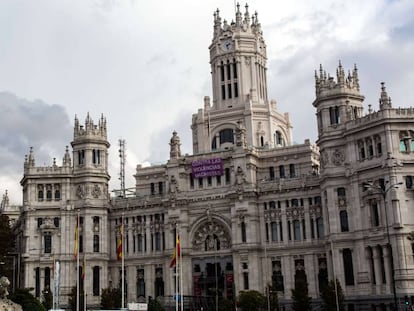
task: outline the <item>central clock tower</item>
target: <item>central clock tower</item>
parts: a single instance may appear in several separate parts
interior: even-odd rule
[[[268,99],[266,70],[266,46],[257,13],[250,15],[248,5],[245,6],[245,12],[241,13],[239,4],[237,4],[235,20],[229,23],[221,18],[219,10],[214,13],[214,30],[212,42],[209,47],[212,81],[212,103],[208,95],[204,100],[204,109],[200,109],[198,113],[193,116],[192,128],[193,132],[193,151],[196,153],[212,151],[216,149],[225,149],[235,144],[235,134],[237,127],[243,127],[246,131],[246,146],[253,147],[279,147],[291,144],[291,126],[288,114],[282,114],[276,111],[276,101]]]
[[[248,98],[253,105],[259,104],[264,105],[267,100],[266,57],[266,46],[262,34],[261,26],[258,20],[258,14],[256,13],[250,17],[247,4],[245,12],[243,17],[238,4],[237,6],[235,22],[228,24],[226,20],[222,21],[218,9],[214,14],[214,34],[212,42],[209,48],[213,88],[213,102],[216,108],[226,108],[244,105],[243,99]]]

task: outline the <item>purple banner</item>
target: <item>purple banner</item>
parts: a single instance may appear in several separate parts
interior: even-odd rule
[[[223,166],[222,159],[220,158],[212,158],[214,159],[209,159],[194,161],[191,163],[192,167],[192,174],[194,178],[198,178],[212,176],[216,176],[223,175]]]

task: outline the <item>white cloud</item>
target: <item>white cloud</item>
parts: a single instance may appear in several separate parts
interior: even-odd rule
[[[208,48],[213,30],[213,11],[220,7],[220,15],[229,21],[234,18],[233,2],[224,3],[219,0],[197,1],[186,0],[166,1],[118,0],[49,0],[27,1],[3,0],[0,4],[0,90],[11,92],[23,98],[41,98],[45,103],[63,106],[72,120],[76,113],[82,121],[89,111],[96,119],[102,112],[107,118],[110,144],[112,186],[117,187],[119,164],[117,140],[122,137],[127,140],[129,174],[133,173],[137,164],[163,161],[168,158],[170,133],[176,128],[181,138],[183,152],[191,153],[190,115],[203,106],[203,96],[211,94],[209,56]],[[321,64],[334,75],[338,60],[342,59],[345,69],[358,63],[362,91],[367,98],[366,103],[377,105],[380,81],[386,81],[395,106],[408,106],[414,69],[411,56],[414,28],[413,20],[414,4],[412,0],[377,0],[367,1],[351,0],[345,1],[331,0],[274,2],[253,0],[248,2],[251,15],[257,10],[268,48],[268,68],[269,94],[278,101],[280,111],[289,111],[293,121],[295,141],[301,142],[306,138],[316,139],[316,122],[308,116],[315,114],[311,103],[314,97],[313,71]],[[22,145],[33,145],[33,138],[22,135],[18,126],[9,125],[8,131],[15,132]],[[62,148],[62,141],[53,140],[46,135],[48,150],[42,149],[45,153]],[[13,153],[21,160],[23,151],[16,149]],[[63,145],[69,144],[71,131],[69,137],[59,133],[66,140]],[[133,178],[129,175],[127,187],[133,186]],[[16,167],[17,175],[22,174],[21,167]]]

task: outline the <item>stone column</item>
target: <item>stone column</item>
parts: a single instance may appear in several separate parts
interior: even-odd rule
[[[372,248],[373,253],[374,269],[376,283],[377,287],[382,284],[381,263],[380,262],[381,258],[380,257],[380,253],[378,247],[380,246],[377,246]]]

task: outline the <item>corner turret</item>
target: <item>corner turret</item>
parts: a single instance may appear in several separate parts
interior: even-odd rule
[[[352,73],[349,70],[347,77],[344,70],[340,61],[336,73],[336,79],[325,72],[320,64],[319,74],[315,69],[315,86],[316,98],[312,105],[317,108],[318,130],[320,136],[332,130],[336,130],[347,121],[356,119],[362,117],[363,113],[363,105],[364,97],[360,92],[360,88],[358,74],[358,70],[355,64]]]

